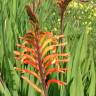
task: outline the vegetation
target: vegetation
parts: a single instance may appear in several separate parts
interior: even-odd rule
[[[9,0],[0,0],[0,96],[44,96],[72,96],[96,96],[96,59],[95,61],[96,55],[96,27],[95,29],[96,23],[96,0],[66,0],[67,3],[64,4],[65,0]],[[44,64],[44,68],[40,68],[40,58],[43,56],[42,61]],[[35,60],[39,61],[38,65],[35,61],[35,64],[31,63]],[[50,52],[45,51],[50,48],[48,47],[52,48]],[[40,70],[44,70],[44,74],[40,72]],[[45,75],[43,79],[42,74]],[[38,45],[34,45],[35,42]],[[30,7],[25,5],[30,5]],[[42,52],[43,55],[39,53]],[[67,43],[65,47],[65,43]],[[38,53],[38,49],[39,47],[39,51]],[[49,62],[49,66],[48,63],[46,63]],[[38,66],[33,66],[36,65]],[[44,83],[43,80],[44,79]]]

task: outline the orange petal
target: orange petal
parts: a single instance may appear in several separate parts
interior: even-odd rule
[[[33,30],[28,30],[28,33],[30,33],[34,36],[35,36],[35,32],[31,31]]]
[[[41,51],[40,49],[41,53],[42,51],[42,56],[45,56],[45,53],[46,55],[48,51],[53,50],[54,50],[55,47],[61,46],[65,46],[67,44],[65,43],[60,43],[62,44],[51,45],[45,48],[46,49]]]
[[[23,54],[22,61],[22,63],[24,59],[31,59],[34,63],[35,61],[35,60],[33,56],[27,54]]]
[[[50,81],[49,79],[47,83],[48,87],[51,83],[57,83],[59,85],[66,85],[66,83],[59,80],[54,79],[50,79]]]
[[[23,58],[17,57],[14,58],[17,60],[21,60]]]
[[[18,51],[14,51],[14,53],[16,56],[20,56],[22,53]]]
[[[54,72],[64,72],[68,70],[65,68],[52,68],[48,70],[47,69],[46,76],[47,76],[53,73]]]
[[[21,37],[19,37],[20,39],[26,41],[26,43],[30,44],[31,46],[32,44],[35,49],[36,43],[35,41],[34,38],[30,38],[32,39],[25,37],[27,36],[23,37],[25,36]]]
[[[59,39],[64,37],[64,35],[61,35],[57,36],[53,36],[57,39]]]
[[[26,54],[23,53],[18,51],[14,51],[14,53],[16,56],[17,57],[21,55],[22,57],[23,55],[22,60],[27,59],[31,59],[34,63],[35,61],[35,60],[33,56]]]
[[[19,71],[21,71],[25,73],[29,73],[30,75],[34,75],[36,78],[40,80],[40,78],[37,73],[34,72],[26,69],[16,68],[18,67],[14,68]]]
[[[49,45],[47,44],[52,42],[52,38],[50,38],[48,39],[42,44],[41,51],[47,46],[45,45]]]
[[[46,36],[47,35],[48,36],[49,35],[53,35],[53,33],[51,32],[44,32]]]
[[[52,60],[54,61],[48,61],[45,65],[45,69],[49,66],[54,64],[58,64],[56,62],[56,60]]]
[[[24,48],[27,52],[31,52],[34,56],[36,56],[35,51],[33,49],[21,44],[17,44],[17,48],[18,47]]]
[[[52,45],[53,46],[49,46],[44,49],[46,50],[42,50],[42,56],[45,56],[46,55],[48,51],[53,50],[54,50],[54,46]]]
[[[56,62],[63,62],[64,63],[69,62],[69,59],[64,59],[62,60],[56,60]]]
[[[68,43],[63,43],[54,45],[52,46],[64,46]]]
[[[29,60],[25,60],[27,59],[23,60],[23,63],[28,64],[37,69],[38,71],[39,69],[39,68],[37,64],[36,63]]]
[[[57,56],[69,56],[69,53],[63,53],[59,54],[52,54],[48,55],[44,58],[43,63],[48,62],[46,61],[53,58],[57,58]]]
[[[45,39],[48,38],[52,37],[53,35],[53,33],[51,32],[44,32],[40,39],[40,44],[42,45],[44,41],[45,43]],[[41,32],[41,34],[42,34],[42,33]]]

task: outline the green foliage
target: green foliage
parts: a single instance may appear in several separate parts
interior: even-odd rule
[[[64,25],[64,34],[66,39],[67,45],[64,51],[70,53],[70,61],[66,65],[69,69],[69,70],[66,75],[66,77],[62,75],[59,75],[61,76],[56,78],[58,78],[65,81],[67,79],[68,84],[66,85],[68,86],[58,87],[59,86],[53,84],[49,89],[49,96],[96,96],[96,58],[96,21],[96,0],[87,0],[90,2],[80,2],[80,0],[73,0],[68,7],[65,14]],[[18,38],[24,34],[27,33],[27,28],[28,30],[31,26],[27,24],[28,22],[28,17],[25,11],[25,5],[30,4],[34,1],[38,1],[36,0],[0,0],[0,96],[39,96],[39,94],[22,80],[18,78],[21,74],[17,73],[14,69],[15,66],[20,67],[20,62],[15,61],[13,53],[13,51],[17,49],[16,44],[21,42]],[[36,12],[39,19],[42,30],[47,31],[51,31],[55,34],[60,34],[60,11],[57,4],[54,2],[52,2],[56,0],[45,0],[38,8]],[[24,76],[29,76],[30,80],[34,80],[38,85],[38,82],[34,79],[36,78],[31,77],[27,74],[24,74]],[[30,69],[29,65],[27,69]],[[61,51],[60,49],[56,51]],[[18,50],[20,50],[19,47]],[[53,77],[55,76],[54,74]]]

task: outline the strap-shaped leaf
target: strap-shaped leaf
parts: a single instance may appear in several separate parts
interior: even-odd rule
[[[52,69],[48,69],[46,73],[46,77],[47,76],[53,73],[54,72],[64,72],[68,70],[65,68],[50,68]]]
[[[52,79],[48,80],[47,84],[49,87],[51,83],[57,83],[59,85],[66,85],[66,83],[56,79]]]
[[[35,84],[27,78],[23,76],[20,77],[27,82],[28,84],[29,82],[29,86],[30,85],[38,92],[42,94],[43,94],[43,92],[41,88],[40,88]]]
[[[29,73],[29,74],[34,76],[38,79],[40,80],[40,76],[36,73],[33,71],[31,71],[26,69],[16,68],[18,67],[14,68],[18,71],[21,71],[25,73]]]

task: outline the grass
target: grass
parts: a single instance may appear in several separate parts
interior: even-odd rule
[[[68,84],[66,85],[68,86],[58,86],[54,84],[52,84],[48,91],[49,95],[50,96],[96,96],[96,59],[95,61],[96,55],[96,21],[96,10],[95,5],[96,1],[92,0],[86,3],[82,2],[78,0],[73,0],[69,5],[66,11],[64,19],[64,31],[65,39],[63,40],[67,41],[67,45],[64,51],[65,52],[69,52],[70,54],[70,58],[69,56],[70,61],[65,65],[61,67],[65,67],[65,66],[69,68],[69,70],[66,75],[60,75],[60,77],[56,77],[64,81],[66,80]],[[20,78],[20,73],[16,72],[14,68],[16,66],[20,67],[20,62],[16,61],[15,60],[14,56],[13,51],[17,49],[16,44],[22,42],[17,38],[24,35],[30,27],[28,23],[28,17],[25,10],[25,5],[32,3],[35,0],[0,0],[0,96],[40,96],[40,94],[38,93],[30,86],[24,81]],[[46,0],[43,4],[39,6],[38,10],[36,12],[38,15],[39,20],[41,29],[45,31],[51,31],[55,34],[60,34],[60,11],[57,4],[55,3],[51,0]],[[25,76],[29,76],[31,80],[36,80],[32,77],[31,77],[27,74],[25,74]],[[55,73],[54,75],[51,77],[55,77]],[[60,48],[58,51],[61,52]]]

